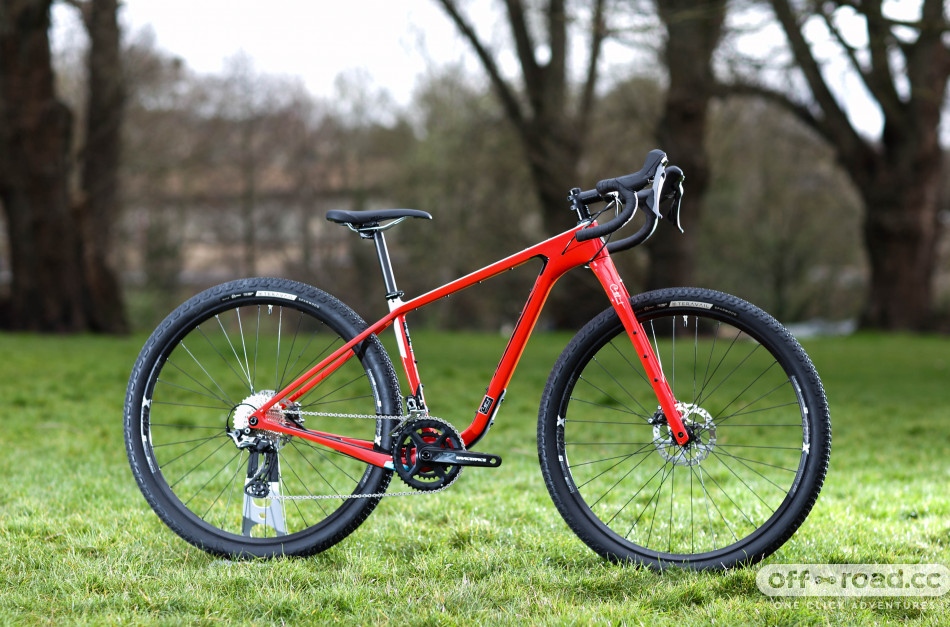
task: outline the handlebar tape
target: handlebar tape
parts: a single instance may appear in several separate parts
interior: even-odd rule
[[[631,194],[641,190],[655,174],[658,167],[668,159],[665,152],[656,148],[648,153],[643,167],[638,172],[619,177],[602,180],[596,184],[597,191],[603,196],[608,192],[613,191],[620,192],[622,196],[625,191]]]

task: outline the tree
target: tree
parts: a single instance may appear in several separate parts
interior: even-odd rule
[[[44,331],[124,331],[126,326],[118,282],[108,260],[110,236],[118,211],[118,162],[119,130],[124,99],[120,66],[116,0],[73,1],[82,11],[90,39],[88,97],[80,199],[75,199],[70,190],[73,113],[56,95],[48,34],[51,0],[0,0],[0,196],[8,227],[13,275],[6,323],[10,328]]]
[[[890,329],[921,329],[931,324],[942,153],[939,142],[939,130],[950,69],[949,18],[943,0],[922,0],[918,19],[905,20],[886,15],[884,0],[837,0],[809,5],[813,12],[804,12],[788,0],[770,0],[771,7],[787,39],[791,53],[812,99],[804,101],[787,92],[747,82],[731,87],[737,92],[763,96],[787,108],[821,134],[835,150],[838,159],[865,203],[863,231],[871,269],[869,296],[861,321],[867,327]],[[842,103],[836,97],[813,42],[806,36],[805,27],[816,20],[822,24],[881,111],[884,120],[881,136],[873,140],[863,136],[850,120]],[[862,24],[866,47],[851,43],[839,23],[846,18]]]
[[[664,57],[669,79],[661,118],[656,133],[659,146],[666,151],[672,162],[681,167],[687,177],[689,222],[697,225],[702,214],[710,176],[710,168],[705,145],[707,129],[707,112],[710,101],[717,92],[717,85],[712,66],[712,58],[721,38],[726,10],[726,0],[656,0],[657,12],[666,27],[667,34],[664,49]],[[649,243],[650,263],[646,287],[650,289],[680,285],[694,285],[697,235],[695,230],[687,229],[683,234],[665,224],[666,228],[659,228]]]
[[[548,0],[537,16],[522,0],[505,0],[507,16],[521,73],[520,90],[503,76],[495,57],[476,32],[473,25],[460,11],[457,0],[439,0],[444,10],[475,51],[509,120],[515,129],[528,164],[535,193],[540,203],[543,228],[547,234],[561,233],[569,222],[566,200],[567,189],[579,182],[579,166],[594,106],[599,60],[607,30],[605,24],[605,0],[595,0],[590,14],[586,74],[577,93],[573,93],[570,84],[568,57],[569,47],[568,26],[576,20],[568,11],[566,0]],[[569,288],[552,294],[551,310],[556,326],[574,326],[590,317],[592,307],[583,295],[592,291],[568,275]],[[528,24],[540,24],[545,37],[537,38]],[[602,304],[598,299],[592,301],[594,311]]]
[[[121,133],[126,95],[121,59],[120,31],[118,24],[118,0],[90,0],[86,2],[70,1],[81,11],[90,42],[88,54],[88,93],[85,111],[85,143],[81,153],[82,169],[81,174],[82,196],[76,204],[76,216],[83,250],[82,267],[84,274],[84,307],[91,330],[113,332],[125,332],[127,325],[120,284],[110,257],[113,241],[114,226],[120,213],[119,176]]]
[[[425,292],[497,260],[505,252],[514,252],[534,242],[525,233],[538,230],[539,214],[536,197],[523,191],[524,180],[529,177],[528,168],[518,150],[518,139],[490,91],[466,83],[455,68],[447,68],[442,75],[431,78],[415,95],[413,108],[419,118],[421,136],[399,163],[399,172],[388,189],[404,205],[431,211],[434,221],[409,224],[392,230],[390,252],[396,256],[408,252],[407,263],[397,267],[398,285],[412,295]],[[539,268],[530,263],[523,268],[497,276],[483,285],[466,290],[418,313],[423,321],[447,328],[479,328],[495,330],[514,325]],[[426,272],[398,272],[403,267]]]
[[[0,0],[0,195],[9,233],[12,279],[6,324],[15,329],[54,331],[74,331],[87,327],[82,292],[83,278],[80,262],[80,244],[71,208],[68,184],[70,168],[69,151],[73,120],[71,111],[56,97],[48,36],[50,0]]]
[[[460,13],[456,0],[439,0],[446,12],[472,46],[483,66],[510,122],[514,125],[527,159],[546,227],[553,233],[563,230],[566,188],[578,180],[578,167],[595,100],[595,89],[598,78],[598,61],[607,32],[604,20],[604,0],[595,0],[590,21],[587,72],[579,91],[579,97],[574,98],[570,88],[568,70],[568,26],[574,19],[568,13],[565,0],[548,0],[537,21],[521,0],[506,0],[505,5],[521,73],[521,90],[503,77],[495,58],[476,33],[472,24]],[[529,23],[542,23],[545,36],[539,42],[529,27]],[[548,56],[547,62],[539,60],[543,49]]]

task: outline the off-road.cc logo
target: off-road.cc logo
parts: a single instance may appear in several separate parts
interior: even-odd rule
[[[765,566],[757,573],[756,582],[761,592],[767,596],[794,597],[810,596],[835,597],[933,597],[945,595],[950,589],[950,569],[940,564],[778,564]]]

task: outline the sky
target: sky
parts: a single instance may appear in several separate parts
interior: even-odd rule
[[[399,106],[408,104],[416,87],[432,69],[457,62],[477,77],[482,72],[473,52],[435,0],[179,0],[127,0],[122,4],[121,17],[126,34],[134,37],[149,29],[160,49],[182,58],[190,68],[200,73],[213,74],[224,72],[227,60],[241,53],[252,59],[253,69],[260,73],[298,77],[313,95],[327,98],[336,93],[334,85],[338,75],[359,72],[375,87],[387,90]],[[507,42],[507,28],[495,0],[468,0],[464,5],[482,37],[502,48]],[[872,136],[880,131],[881,119],[876,107],[862,100],[862,87],[851,73],[842,68],[838,79],[848,100],[848,106],[859,127]],[[81,33],[74,10],[58,2],[54,9],[54,42]],[[632,55],[630,49],[611,43],[604,50],[607,61],[629,71]],[[506,73],[513,74],[517,68],[510,52],[501,58],[500,64]],[[775,42],[774,36],[758,45],[753,39],[751,45],[772,46]],[[575,62],[583,65],[583,55],[577,54]]]
[[[359,71],[369,76],[376,85],[386,88],[400,104],[408,103],[417,82],[430,66],[456,61],[472,63],[475,59],[452,24],[433,0],[362,0],[356,1],[298,0],[127,0],[122,5],[121,18],[127,32],[134,36],[143,29],[151,30],[160,49],[180,57],[196,72],[211,74],[222,72],[228,59],[242,52],[252,59],[254,69],[261,73],[299,77],[312,94],[329,97],[334,92],[334,81],[340,73]],[[54,18],[62,34],[75,19],[74,10],[61,6],[55,9]],[[474,4],[480,23],[492,26],[492,3],[480,0]]]

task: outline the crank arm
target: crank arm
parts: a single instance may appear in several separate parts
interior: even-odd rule
[[[501,456],[471,451],[456,451],[439,447],[421,447],[418,452],[419,458],[425,462],[450,465],[461,466],[496,467],[500,466],[502,462]]]

